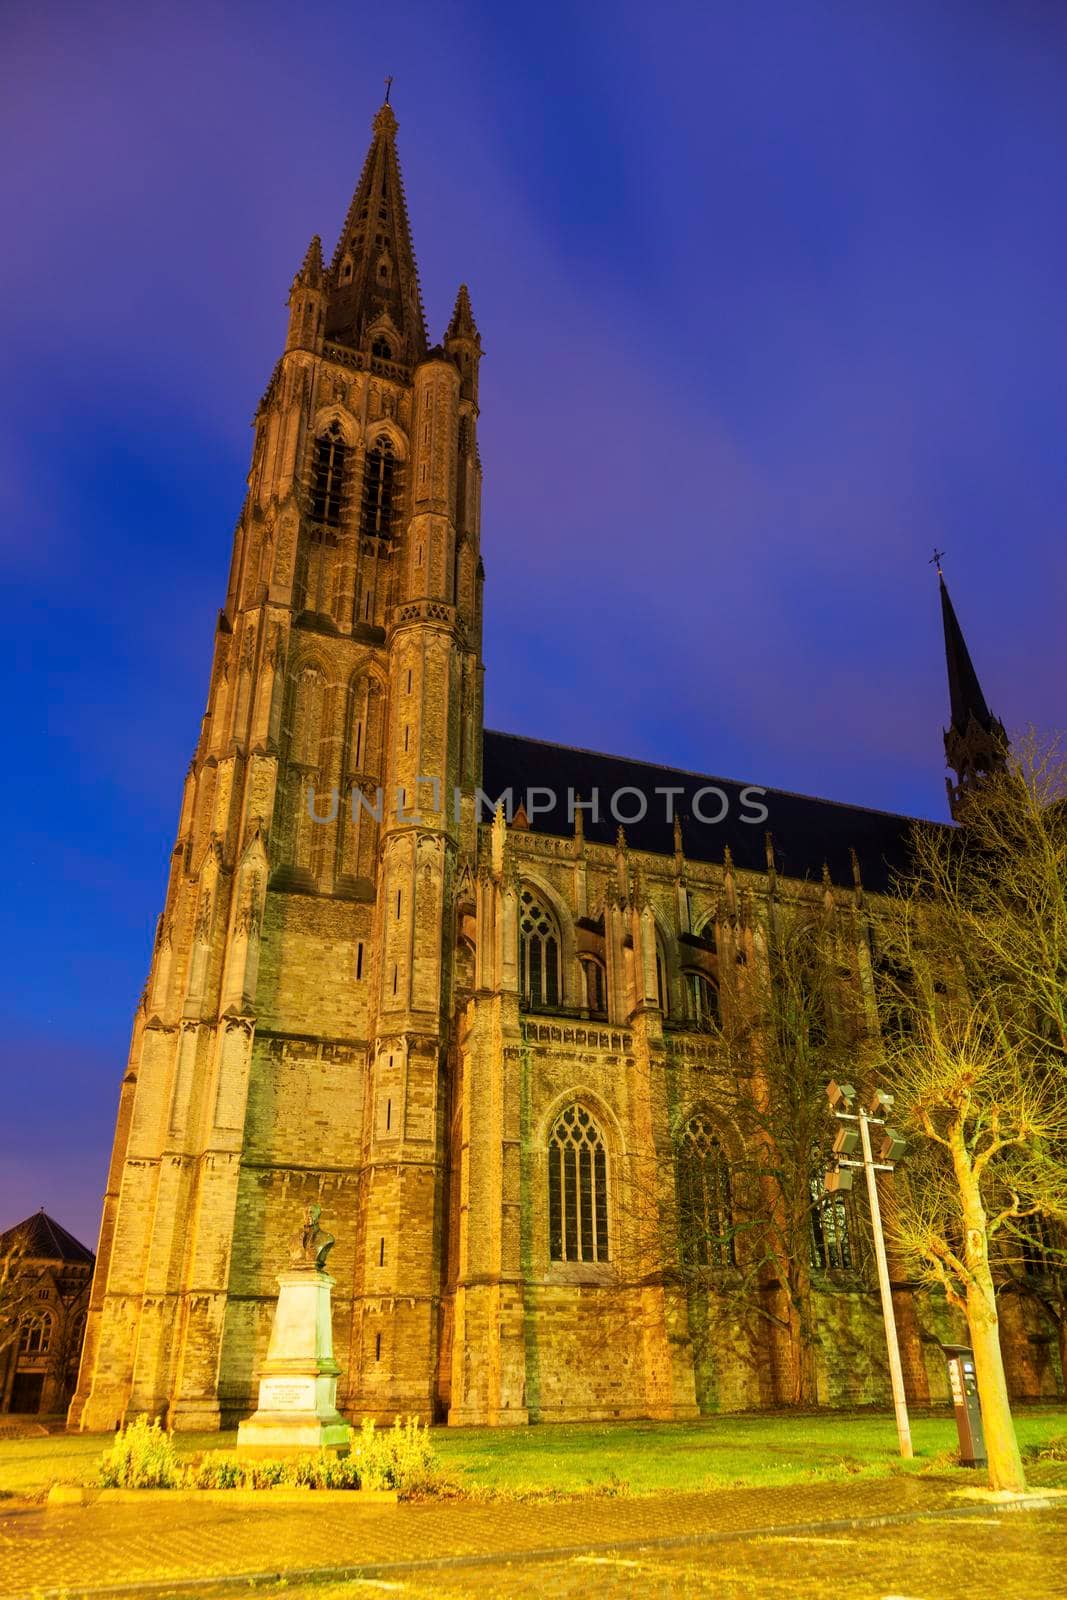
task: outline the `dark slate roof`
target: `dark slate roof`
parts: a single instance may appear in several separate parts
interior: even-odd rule
[[[727,845],[738,868],[767,871],[766,834],[771,833],[777,871],[794,879],[821,879],[824,861],[835,884],[853,884],[850,847],[856,851],[864,887],[877,891],[888,888],[893,872],[906,866],[911,818],[774,790],[758,791],[743,802],[746,784],[488,730],[483,739],[483,792],[494,801],[510,786],[516,809],[531,789],[551,789],[555,800],[551,808],[529,817],[532,832],[570,837],[575,829],[567,813],[569,788],[586,800],[599,790],[600,820],[595,823],[587,810],[583,815],[585,837],[598,842],[614,843],[619,824],[609,809],[612,795],[623,788],[639,790],[649,804],[644,820],[623,823],[628,844],[635,849],[667,855],[674,853],[673,825],[667,819],[666,798],[655,793],[657,787],[683,788],[673,802],[682,822],[683,848],[688,859],[721,863]],[[721,822],[699,822],[694,811],[694,796],[710,785],[721,791],[728,807]],[[713,793],[697,799],[697,809],[710,819],[723,810],[723,800]],[[632,815],[638,808],[637,796],[627,793],[617,802],[620,814]],[[751,821],[756,803],[767,807],[766,820]],[[536,808],[547,800],[541,793],[533,797]]]
[[[92,1265],[95,1260],[94,1253],[81,1243],[42,1209],[0,1234],[0,1255],[5,1254],[17,1241],[21,1242],[26,1255],[31,1258]]]

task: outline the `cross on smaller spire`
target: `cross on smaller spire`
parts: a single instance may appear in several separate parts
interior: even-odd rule
[[[938,576],[942,577],[941,559],[945,553],[944,549],[939,549],[935,546],[933,553],[929,563],[935,566]]]
[[[389,105],[390,99],[391,87],[393,80],[393,76],[391,75],[386,76],[384,81],[386,90],[385,95],[385,103]]]

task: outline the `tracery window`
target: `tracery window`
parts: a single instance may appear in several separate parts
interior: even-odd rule
[[[367,453],[364,472],[361,520],[361,534],[365,537],[387,538],[392,535],[395,521],[398,468],[393,443],[388,434],[381,434]]]
[[[22,1322],[19,1340],[19,1352],[25,1354],[46,1354],[50,1349],[54,1322],[51,1314],[46,1312],[38,1316],[27,1317]]]
[[[729,1170],[726,1155],[711,1118],[703,1113],[696,1113],[686,1122],[677,1149],[677,1179],[679,1214],[679,1243],[683,1258],[688,1265],[722,1267],[735,1265],[732,1204]]]
[[[522,1000],[528,1006],[535,1009],[556,1009],[560,1003],[560,940],[554,917],[541,900],[530,888],[523,888],[520,899],[520,943]]]
[[[391,346],[387,339],[379,335],[373,339],[371,347],[372,356],[386,360],[391,360],[393,354]]]
[[[810,1215],[811,1225],[810,1256],[812,1267],[822,1271],[848,1271],[853,1269],[855,1262],[849,1201],[840,1193],[825,1193],[823,1163],[821,1159],[816,1164],[809,1182],[812,1202]]]
[[[912,1034],[914,1022],[912,994],[914,987],[913,975],[909,970],[885,955],[877,956],[874,963],[874,979],[883,1036],[889,1043],[901,1040]]]
[[[1047,1219],[1038,1212],[1015,1219],[1013,1226],[1016,1233],[1022,1270],[1026,1276],[1042,1276],[1052,1270],[1054,1250]]]
[[[334,422],[324,434],[315,441],[312,477],[311,514],[313,521],[336,527],[340,523],[345,504],[345,480],[348,449],[338,423]]]
[[[782,996],[782,1023],[792,1036],[787,1048],[806,1047],[808,1051],[815,1052],[825,1049],[830,1037],[830,1012],[827,976],[810,966],[805,970],[788,978]]]
[[[555,1123],[549,1141],[549,1223],[551,1260],[563,1262],[604,1262],[609,1259],[606,1152],[603,1138],[590,1113],[576,1102],[563,1111]]]
[[[688,1025],[698,1031],[709,1032],[716,1030],[719,1025],[719,999],[717,987],[705,973],[691,971],[684,974]]]

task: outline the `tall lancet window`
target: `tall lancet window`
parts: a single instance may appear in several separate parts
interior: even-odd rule
[[[587,1110],[579,1104],[571,1104],[557,1119],[548,1143],[550,1256],[553,1261],[603,1262],[609,1259],[607,1200],[606,1152],[601,1133]]]
[[[691,1266],[732,1266],[735,1262],[732,1203],[727,1159],[713,1122],[702,1112],[690,1117],[683,1130],[677,1153],[677,1179],[679,1214],[679,1243],[684,1258]]]
[[[560,1002],[560,940],[554,918],[535,893],[527,887],[521,892],[520,911],[521,974],[522,997],[524,1004],[533,1009],[556,1009]]]
[[[345,481],[348,449],[338,423],[334,422],[324,434],[315,441],[311,491],[311,516],[314,521],[335,527],[340,523],[345,503]]]
[[[389,538],[393,533],[395,520],[398,480],[398,467],[392,441],[387,434],[381,434],[367,452],[363,484],[361,534],[365,537]]]

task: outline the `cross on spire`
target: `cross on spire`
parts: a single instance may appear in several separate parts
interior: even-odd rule
[[[385,84],[385,103],[389,105],[390,99],[391,87],[393,80],[393,75],[387,75],[384,80]]]
[[[933,553],[929,563],[935,566],[938,576],[943,577],[941,565],[941,559],[945,553],[944,549],[939,549],[935,546]]]

